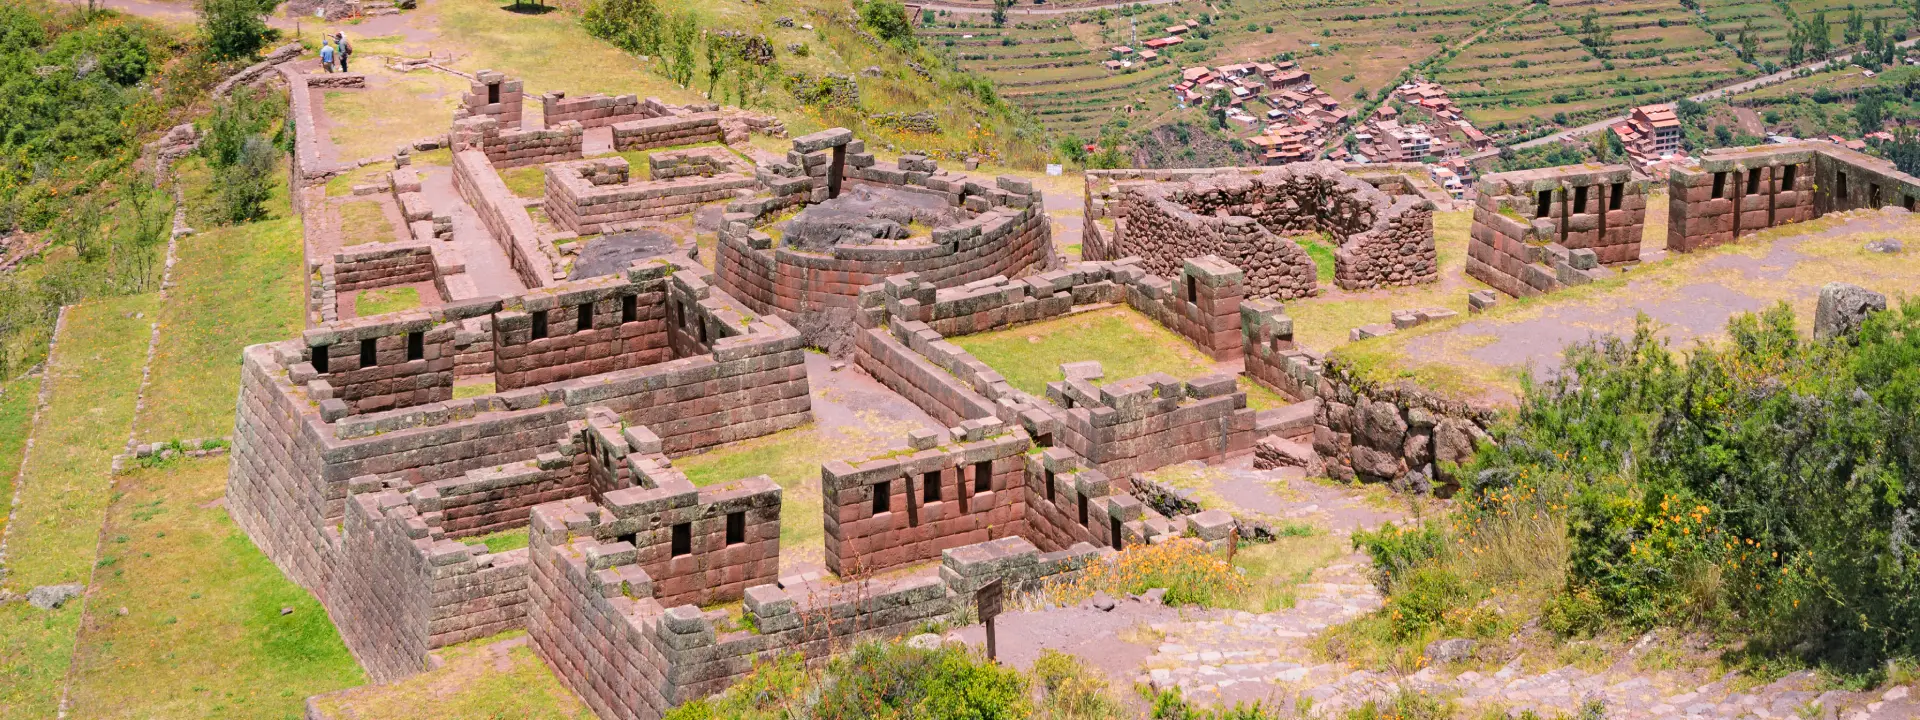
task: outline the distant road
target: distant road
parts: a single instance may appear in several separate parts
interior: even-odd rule
[[[1841,67],[1851,62],[1855,54],[1848,54],[1784,70],[1690,96],[1686,99],[1696,102],[1704,102],[1747,92],[1791,79],[1802,70],[1817,72],[1823,71],[1836,64]],[[1622,121],[1625,117],[1613,117],[1512,145],[1516,149],[1527,149],[1568,138],[1581,137],[1603,131],[1614,124]],[[1470,162],[1497,156],[1499,149],[1491,150],[1464,156]],[[1910,47],[1920,42],[1920,37],[1896,43],[1897,47]]]
[[[1007,10],[1007,15],[1023,15],[1046,16],[1098,11],[1105,9],[1117,9],[1130,5],[1148,6],[1174,4],[1182,0],[1140,0],[1136,2],[1120,2],[1062,7],[1037,6],[1011,7]],[[985,5],[947,3],[937,2],[913,2],[924,9],[931,9],[963,14],[991,14],[992,10],[991,4]]]

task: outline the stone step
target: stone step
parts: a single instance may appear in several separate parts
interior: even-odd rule
[[[1295,440],[1302,440],[1312,437],[1316,417],[1320,406],[1320,400],[1315,398],[1274,409],[1262,411],[1256,414],[1255,436],[1272,435]]]

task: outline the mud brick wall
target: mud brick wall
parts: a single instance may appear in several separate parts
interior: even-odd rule
[[[1252,449],[1255,412],[1246,408],[1245,393],[1238,391],[1233,374],[1209,376],[1183,382],[1160,372],[1096,386],[1087,378],[1073,378],[1048,384],[1048,399],[1065,412],[1055,412],[1059,445],[1070,449],[1110,476],[1119,477],[1191,460],[1214,461]]]
[[[436,281],[438,274],[431,246],[392,246],[384,245],[380,247],[344,250],[334,255],[335,290],[340,292],[383,287],[394,285]]]
[[[388,490],[356,494],[350,499],[342,531],[342,562],[326,596],[326,608],[349,648],[376,682],[389,682],[425,670],[428,650],[517,628],[523,624],[526,610],[527,551],[523,549],[493,555],[483,547],[446,538],[426,515],[400,492]]]
[[[545,124],[551,127],[567,121],[577,122],[584,128],[602,127],[644,117],[638,98],[630,94],[615,96],[594,94],[577,97],[567,97],[564,92],[548,92],[541,97]]]
[[[722,116],[719,112],[694,112],[618,122],[612,125],[613,144],[617,151],[640,150],[724,141],[725,135],[721,122]]]
[[[510,264],[524,284],[531,288],[544,287],[565,276],[557,268],[557,258],[548,243],[542,241],[523,203],[510,192],[485,154],[475,149],[454,152],[454,185],[464,201],[475,209],[482,222],[508,257]]]
[[[1824,178],[1818,174],[1817,159],[1822,154],[1805,145],[1721,153],[1709,153],[1693,166],[1673,169],[1669,176],[1669,248],[1679,252],[1689,252],[1735,241],[1740,236],[1775,226],[1811,220],[1820,214],[1818,196],[1836,191],[1837,176],[1830,173]],[[1859,174],[1849,178],[1850,191]]]
[[[452,352],[453,328],[435,323],[430,315],[419,310],[334,323],[304,333],[309,365],[295,373],[296,381],[305,383],[309,397],[319,403],[322,413],[364,414],[447,401],[452,398],[454,357]],[[326,372],[319,372],[313,357],[322,354],[326,355]],[[374,364],[366,364],[370,354]]]
[[[1097,238],[1086,257],[1098,260],[1140,255],[1147,270],[1169,277],[1177,272],[1186,258],[1215,255],[1246,272],[1248,296],[1302,297],[1315,292],[1315,264],[1287,235],[1326,233],[1336,241],[1336,282],[1343,288],[1354,289],[1433,282],[1437,275],[1432,234],[1432,202],[1417,196],[1393,196],[1329,163],[1311,161],[1277,168],[1204,170],[1171,175],[1173,182],[1129,181],[1115,185],[1115,200],[1101,202],[1101,214],[1114,217],[1113,238]]]
[[[509,390],[658,364],[674,357],[668,345],[666,288],[671,265],[657,264],[625,275],[605,276],[530,292],[506,303],[492,319],[495,390]],[[632,318],[625,316],[631,304]]]
[[[860,141],[841,128],[797,139],[785,163],[763,163],[756,173],[767,194],[730,203],[720,236],[716,269],[723,288],[756,310],[788,317],[829,308],[855,308],[860,289],[893,275],[915,273],[938,287],[954,287],[999,276],[1012,277],[1048,267],[1052,254],[1049,225],[1041,209],[1040,197],[1028,181],[1005,177],[989,182],[938,170],[932,162],[916,156],[903,156],[895,168],[879,167]],[[967,221],[935,229],[926,245],[835,246],[830,253],[806,252],[775,244],[771,236],[754,228],[782,209],[826,199],[828,173],[836,147],[844,156],[844,182],[865,182],[936,195],[973,214]]]
[[[995,417],[994,404],[948,372],[891,335],[887,329],[863,329],[855,335],[855,362],[878,381],[905,397],[944,425],[955,426],[966,420]],[[902,324],[893,332],[906,332],[907,328]],[[955,345],[954,354],[965,355]]]
[[[822,467],[827,569],[844,577],[873,573],[938,557],[947,549],[1023,533],[1026,511],[1023,505],[1021,456],[1032,444],[1023,430],[1009,429],[996,418],[963,422],[966,436],[943,443],[934,435],[914,438],[915,452],[853,462],[834,460]],[[886,509],[878,511],[874,494],[886,492]]]
[[[524,99],[523,81],[510,79],[501,73],[489,70],[481,70],[471,79],[469,89],[461,96],[460,103],[455,112],[455,121],[472,117],[485,117],[494,119],[504,129],[520,129],[523,125]],[[548,119],[548,125],[556,124],[552,119]]]
[[[759,186],[753,176],[732,163],[726,163],[718,175],[701,176],[700,164],[685,160],[667,166],[669,177],[640,182],[629,182],[629,169],[625,158],[611,157],[548,165],[546,169],[546,210],[558,228],[584,235],[611,232],[630,228],[640,220],[685,215],[708,203],[732,199],[739,191]],[[711,171],[714,164],[703,164]]]

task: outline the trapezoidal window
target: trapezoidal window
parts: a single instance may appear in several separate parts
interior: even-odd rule
[[[1848,175],[1844,172],[1837,173],[1836,194],[1837,198],[1843,200],[1847,199],[1848,195]]]
[[[726,537],[726,545],[733,545],[745,542],[745,532],[746,524],[744,511],[738,511],[727,514]]]
[[[923,474],[923,494],[922,499],[923,503],[937,502],[941,500],[941,471],[936,470]]]
[[[672,525],[671,550],[671,556],[676,557],[690,555],[692,550],[691,522]]]
[[[374,367],[377,363],[377,339],[369,338],[360,341],[359,362],[360,368],[367,368]]]
[[[1784,166],[1780,189],[1783,191],[1793,191],[1797,174],[1797,165]]]
[[[991,491],[992,487],[992,460],[976,462],[974,469],[974,494]]]
[[[873,485],[873,496],[871,506],[872,513],[876,515],[890,511],[890,481],[881,481]]]
[[[1088,501],[1083,492],[1078,497],[1078,519],[1080,524],[1084,527],[1088,525],[1089,516]]]
[[[1573,204],[1573,213],[1583,213],[1587,212],[1587,203],[1589,191],[1589,187],[1582,186],[1575,189]]]
[[[1624,182],[1612,184],[1609,191],[1608,210],[1617,210],[1622,209],[1624,190]]]
[[[548,337],[548,316],[547,311],[543,310],[533,311],[531,318],[531,339],[543,339]]]
[[[1536,213],[1535,217],[1548,217],[1551,211],[1552,199],[1552,190],[1542,190],[1537,192],[1536,205]]]
[[[1055,485],[1055,474],[1051,469],[1043,470],[1044,474],[1044,490],[1047,501],[1051,503],[1055,501],[1056,496]]]
[[[1868,202],[1869,206],[1877,209],[1881,204],[1880,184],[1874,183],[1870,183],[1870,188]]]
[[[1111,545],[1114,550],[1122,550],[1124,542],[1123,524],[1118,516],[1109,516],[1109,528],[1111,541]]]
[[[1718,199],[1723,198],[1725,194],[1725,186],[1727,177],[1727,173],[1723,171],[1714,173],[1711,199]]]
[[[424,332],[417,331],[408,333],[407,338],[407,361],[424,360]]]
[[[1760,186],[1762,175],[1762,168],[1753,168],[1748,170],[1746,182],[1745,194],[1749,195],[1758,194],[1760,191]]]
[[[1912,195],[1905,195],[1903,202],[1903,207],[1911,213],[1916,208],[1916,198]]]
[[[1186,277],[1186,287],[1187,301],[1190,303],[1197,303],[1197,285],[1195,279],[1191,276]]]
[[[637,321],[637,296],[633,295],[623,295],[622,299],[621,313],[622,317],[621,323],[628,323]]]
[[[501,87],[499,83],[487,84],[487,95],[489,104],[497,104],[501,102]]]
[[[594,303],[588,302],[580,305],[577,309],[576,332],[582,332],[592,330],[593,326]]]
[[[311,362],[317,373],[324,374],[329,373],[329,363],[330,345],[322,345],[311,348]]]

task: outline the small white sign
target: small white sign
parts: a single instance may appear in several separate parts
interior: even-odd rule
[[[1063,174],[1063,166],[1059,164],[1048,164],[1046,167],[1046,174],[1050,176],[1059,176]]]

